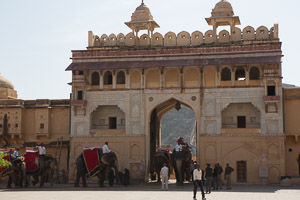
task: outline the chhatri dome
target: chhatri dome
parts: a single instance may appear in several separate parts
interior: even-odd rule
[[[215,7],[212,11],[212,17],[228,17],[229,15],[231,18],[234,14],[231,4],[227,1],[225,0],[223,0],[219,2],[215,5]]]
[[[149,8],[145,5],[143,1],[142,1],[141,5],[137,7],[134,13],[132,14],[130,23],[129,21],[124,23],[137,34],[135,35],[138,36],[138,32],[141,30],[148,30],[148,33],[149,37],[151,32],[151,36],[155,28],[159,28],[159,25],[154,21]]]
[[[217,3],[211,13],[211,17],[205,19],[207,20],[208,25],[212,25],[214,33],[216,34],[216,31],[219,26],[230,26],[231,30],[231,34],[232,33],[236,25],[241,25],[240,20],[238,16],[234,16],[233,8],[229,2],[225,0],[221,0],[221,1]]]
[[[16,99],[17,97],[17,93],[14,89],[14,87],[12,83],[0,73],[0,99]]]

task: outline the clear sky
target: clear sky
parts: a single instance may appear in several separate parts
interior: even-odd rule
[[[20,99],[57,99],[68,98],[72,88],[67,83],[71,82],[71,72],[65,70],[70,63],[71,50],[85,50],[88,42],[88,31],[92,30],[97,35],[116,33],[127,33],[131,31],[124,23],[130,20],[132,12],[141,4],[141,0],[0,0],[0,72],[13,83]],[[282,43],[283,56],[283,82],[300,86],[300,67],[298,59],[300,46],[300,40],[299,36],[300,30],[300,0],[294,0],[284,1],[280,0],[229,0],[233,7],[235,15],[239,16],[241,21],[241,29],[249,25],[257,28],[262,25],[270,29],[275,23],[279,23],[279,36]],[[145,4],[149,7],[155,20],[160,26],[156,31],[164,34],[170,31],[178,33],[184,30],[191,33],[198,30],[204,33],[211,28],[206,24],[205,17],[210,17],[212,9],[219,0],[144,0]]]

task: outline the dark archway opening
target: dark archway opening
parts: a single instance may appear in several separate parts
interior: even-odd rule
[[[157,154],[161,152],[172,152],[176,144],[179,137],[182,137],[184,142],[189,146],[193,157],[196,157],[196,132],[197,128],[195,112],[189,107],[183,103],[175,99],[171,99],[159,105],[151,112],[150,127],[150,175],[157,174],[160,169],[157,169]],[[169,159],[169,164],[173,163]],[[152,180],[155,180],[153,176],[151,176]],[[174,178],[174,175],[171,175],[171,178]]]

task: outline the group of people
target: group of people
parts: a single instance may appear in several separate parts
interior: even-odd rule
[[[37,151],[38,149],[39,155],[39,156],[43,156],[46,155],[46,149],[43,143],[40,143],[40,146],[36,146]],[[13,160],[19,157],[19,153],[20,147],[16,147],[12,154],[11,155],[12,160]]]
[[[202,196],[202,200],[205,200],[204,184],[206,187],[206,194],[212,193],[211,192],[212,188],[215,190],[222,189],[221,186],[221,174],[223,173],[223,169],[218,162],[213,167],[208,163],[205,169],[206,170],[201,170],[199,164],[198,166],[197,162],[193,162],[191,167],[192,173],[192,178],[194,186],[193,192],[193,196],[194,200],[196,200],[196,196],[198,187],[200,188]],[[166,164],[165,162],[162,168],[160,173],[162,178],[162,190],[168,190],[168,178],[169,170]],[[231,174],[234,170],[227,162],[225,170],[224,177],[224,178],[226,182],[226,189],[231,189]]]
[[[204,171],[201,170],[199,165],[197,164],[196,163],[196,168],[193,173],[194,189],[194,194],[193,198],[196,199],[197,188],[199,187],[201,191],[202,195],[202,199],[205,200],[205,195],[203,186],[205,183],[206,189],[206,194],[211,193],[212,186],[214,190],[222,189],[221,186],[221,175],[223,171],[222,167],[217,162],[214,166],[214,168],[210,166],[208,162],[207,166]],[[231,189],[231,174],[234,170],[233,168],[229,166],[229,162],[228,164],[227,162],[225,170],[224,178],[226,182],[226,189]]]

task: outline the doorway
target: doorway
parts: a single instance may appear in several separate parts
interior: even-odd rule
[[[237,161],[237,182],[247,182],[247,168],[246,161]]]

